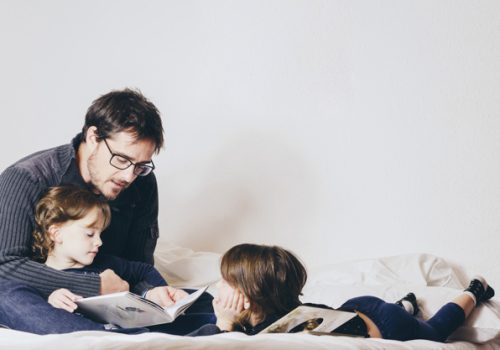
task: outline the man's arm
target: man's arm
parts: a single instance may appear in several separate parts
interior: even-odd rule
[[[100,290],[100,277],[93,275],[85,275],[55,270],[37,262],[30,260],[31,254],[32,234],[34,227],[34,217],[35,205],[45,188],[39,184],[38,180],[33,178],[28,171],[17,167],[9,167],[0,176],[0,279],[15,280],[31,286],[37,289],[46,296],[50,295],[55,289],[66,288],[77,294],[84,296],[97,295]]]
[[[168,284],[165,280],[154,266],[142,262],[130,261],[115,256],[107,255],[99,255],[92,265],[99,270],[112,269],[120,277],[124,280],[129,283],[131,291],[139,295],[141,295],[149,289],[160,286],[165,286]]]

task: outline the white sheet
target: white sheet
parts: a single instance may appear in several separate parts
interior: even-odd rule
[[[43,349],[111,349],[115,350],[132,349],[259,349],[267,350],[282,349],[292,350],[314,349],[411,349],[480,350],[500,349],[500,338],[498,337],[481,344],[463,341],[456,341],[445,344],[422,340],[403,342],[375,339],[363,339],[346,337],[314,336],[303,334],[271,334],[252,336],[236,333],[229,333],[206,337],[192,338],[153,333],[132,336],[103,332],[77,332],[72,334],[40,336],[0,328],[0,349]],[[395,299],[410,290],[415,291],[421,300],[424,313],[431,313],[442,303],[441,299],[450,297],[450,293],[458,293],[461,287],[453,268],[449,267],[444,260],[428,255],[411,255],[372,260],[362,260],[350,263],[326,266],[311,270],[309,281],[305,289],[303,301],[321,302],[336,306],[349,297],[364,294],[378,295],[389,299]],[[219,254],[196,252],[190,250],[161,244],[157,250],[156,261],[158,269],[174,284],[195,287],[218,280]],[[497,300],[476,317],[469,325],[467,331],[483,331],[489,327],[498,335],[500,307]]]
[[[304,334],[273,334],[253,336],[248,336],[238,333],[229,333],[206,337],[188,338],[156,333],[135,335],[134,336],[99,332],[78,332],[70,334],[41,336],[6,330],[0,330],[0,349],[65,349],[77,350],[82,349],[111,349],[115,350],[138,349],[158,350],[163,349],[236,349],[240,350],[251,349],[273,350],[280,349],[294,350],[347,349],[385,350],[398,349],[433,349],[456,350],[473,350],[500,349],[500,341],[479,345],[465,342],[457,342],[445,344],[421,340],[401,342],[378,339],[361,339],[346,337],[315,336]]]

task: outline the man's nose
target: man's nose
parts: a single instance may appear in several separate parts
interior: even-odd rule
[[[128,168],[124,170],[122,170],[122,177],[123,181],[125,181],[130,184],[131,183],[134,181],[137,176],[134,172],[135,167],[133,165]]]

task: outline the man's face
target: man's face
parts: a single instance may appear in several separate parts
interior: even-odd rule
[[[90,180],[95,189],[109,200],[113,200],[136,179],[137,175],[134,174],[134,167],[132,164],[129,168],[122,170],[116,168],[109,163],[112,156],[110,150],[115,154],[127,159],[134,163],[146,163],[151,161],[155,148],[154,142],[150,140],[136,140],[135,136],[132,132],[122,131],[112,135],[106,139],[109,150],[104,141],[98,142],[87,163]]]

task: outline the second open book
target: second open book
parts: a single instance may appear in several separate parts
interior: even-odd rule
[[[296,308],[264,329],[259,333],[289,333],[306,332],[310,334],[321,335],[339,335],[361,337],[367,336],[365,332],[352,326],[351,322],[356,318],[357,314],[353,312],[341,311],[328,308],[314,306],[302,305]]]

